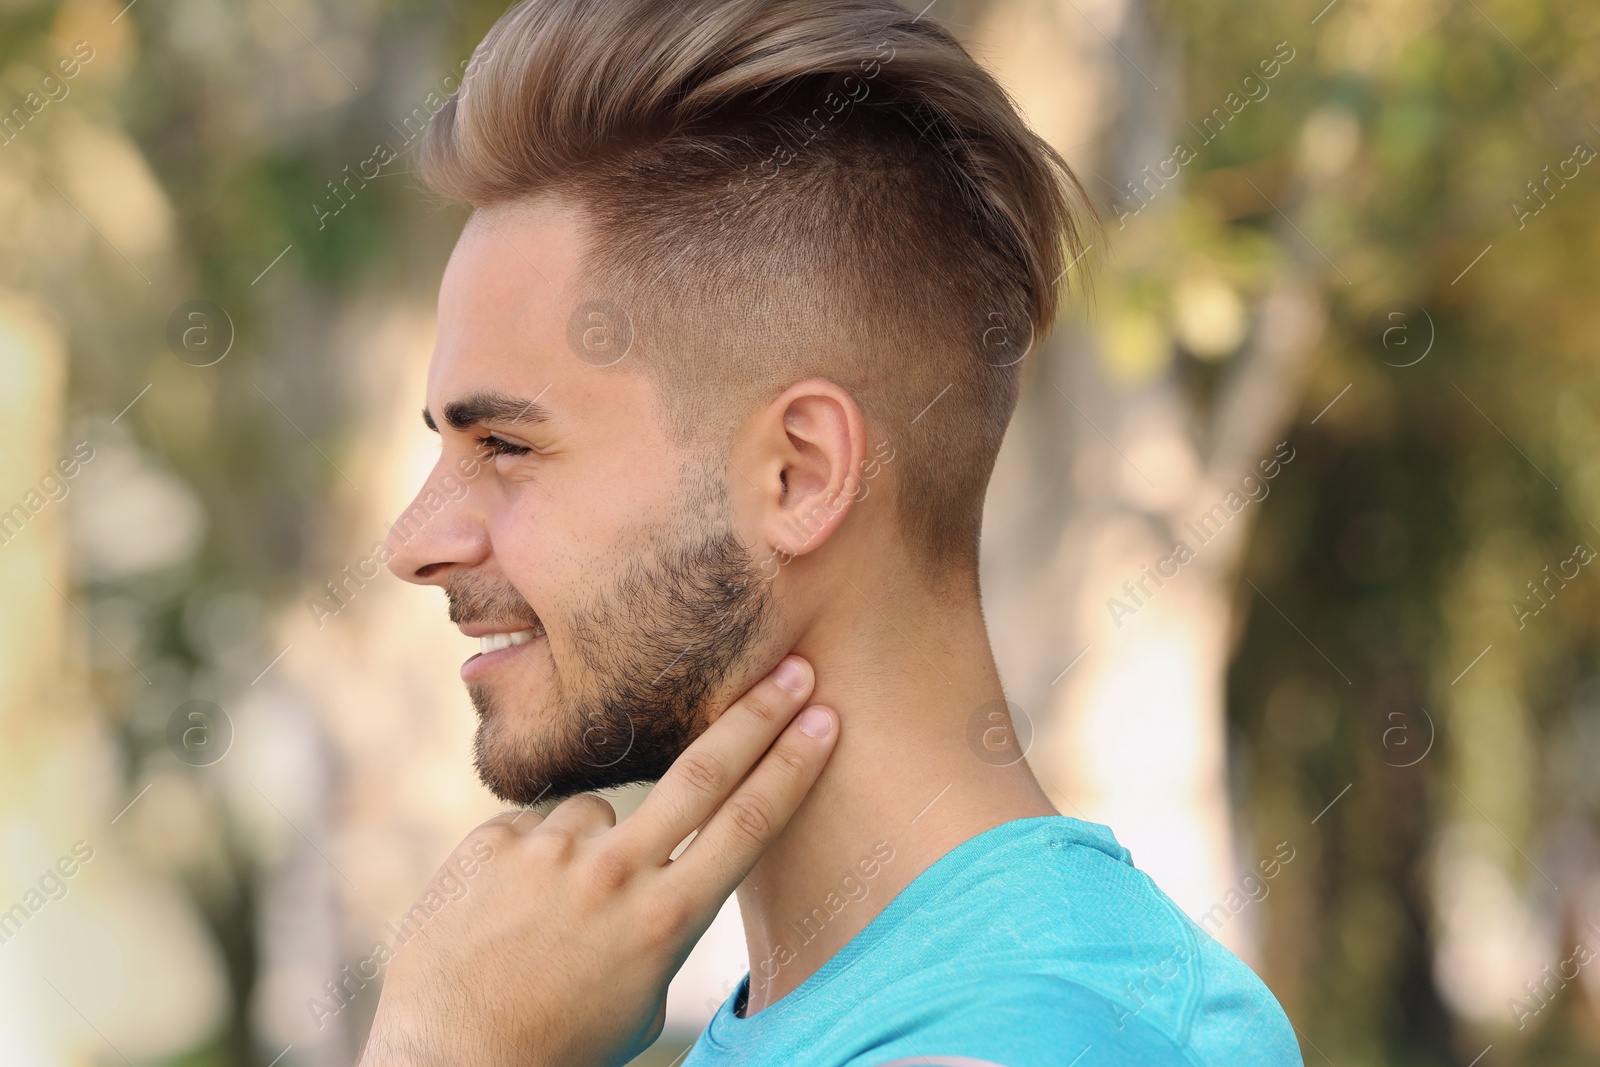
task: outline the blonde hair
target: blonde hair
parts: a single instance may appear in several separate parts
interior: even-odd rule
[[[481,43],[462,86],[430,123],[421,161],[426,181],[445,197],[483,207],[550,193],[579,205],[592,225],[582,285],[627,313],[638,359],[655,376],[673,424],[683,438],[720,441],[759,404],[805,376],[821,375],[852,391],[874,432],[894,448],[893,493],[907,541],[933,563],[974,565],[984,492],[1016,400],[1022,357],[1049,331],[1058,310],[1063,273],[1081,248],[1088,201],[1064,160],[1024,123],[1002,89],[944,29],[888,0],[525,0],[502,16]]]

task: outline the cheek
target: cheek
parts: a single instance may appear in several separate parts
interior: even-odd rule
[[[684,507],[677,459],[647,433],[621,436],[609,444],[570,439],[560,454],[540,459],[527,478],[491,498],[494,508],[485,515],[495,559],[503,574],[541,616],[550,635],[551,652],[558,657],[572,645],[571,621],[596,603],[616,604],[618,583],[632,564],[654,567],[665,531],[682,520],[676,513]]]
[[[504,577],[540,616],[549,638],[551,654],[558,655],[572,643],[572,621],[612,588],[624,563],[637,552],[620,553],[617,548],[622,534],[609,524],[612,518],[592,491],[565,494],[548,485],[523,485],[505,500],[502,509],[486,517],[495,565]]]
[[[524,491],[497,513],[486,516],[494,561],[504,578],[543,616],[553,592],[562,586],[565,569],[571,565],[571,548],[564,543],[565,516],[557,513],[549,503],[535,499],[532,493]]]

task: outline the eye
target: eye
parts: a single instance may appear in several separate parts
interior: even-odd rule
[[[522,456],[533,452],[531,448],[511,443],[491,434],[477,438],[479,446],[493,455],[500,456]]]

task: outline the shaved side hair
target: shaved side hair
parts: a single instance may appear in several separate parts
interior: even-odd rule
[[[834,381],[856,397],[873,435],[895,448],[890,488],[907,545],[930,567],[974,572],[985,490],[1016,401],[1022,360],[1055,322],[1065,270],[1078,256],[1091,213],[1081,187],[1061,157],[1026,126],[1003,90],[946,30],[890,0],[526,0],[503,15],[480,44],[461,87],[430,122],[421,159],[426,182],[443,196],[482,208],[549,195],[576,206],[587,225],[590,248],[569,294],[575,316],[594,315],[628,339],[614,367],[653,375],[664,421],[680,442],[702,449],[724,447],[739,423],[794,382],[816,375]]]

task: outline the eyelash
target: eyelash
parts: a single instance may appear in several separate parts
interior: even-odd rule
[[[527,446],[516,445],[491,434],[477,438],[478,444],[496,456],[522,456],[530,454],[533,450]]]

